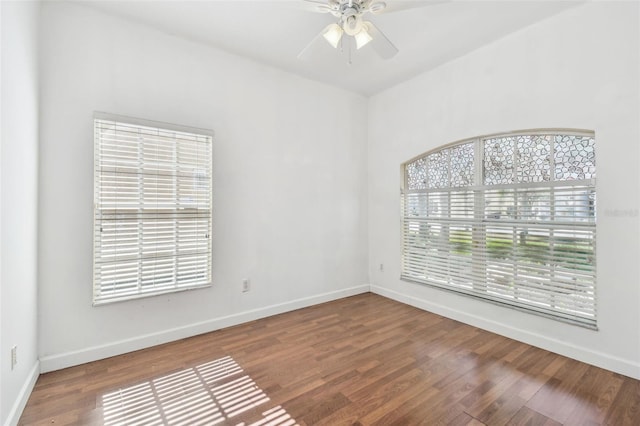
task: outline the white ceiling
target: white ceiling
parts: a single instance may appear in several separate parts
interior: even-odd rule
[[[391,6],[414,6],[403,10],[368,17],[401,51],[393,58],[386,60],[379,58],[368,44],[354,53],[351,66],[347,62],[347,58],[320,38],[306,60],[297,60],[297,54],[327,25],[336,21],[330,14],[311,13],[301,6],[304,0],[237,0],[231,1],[211,0],[187,1],[131,0],[127,1],[99,0],[85,3],[107,12],[149,25],[175,35],[189,38],[305,77],[348,89],[366,95],[370,95],[481,47],[508,34],[577,5],[583,2],[560,0],[504,0],[500,1],[468,0],[437,1],[421,0],[406,1],[396,0],[385,0]]]

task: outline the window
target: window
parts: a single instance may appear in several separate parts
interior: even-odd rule
[[[212,132],[101,114],[96,114],[94,121],[94,260],[93,303],[100,304],[211,285],[212,177]]]
[[[448,290],[596,329],[596,194],[595,141],[593,133],[566,131],[535,131],[483,137],[443,147],[404,164],[404,181],[402,197],[402,279]]]

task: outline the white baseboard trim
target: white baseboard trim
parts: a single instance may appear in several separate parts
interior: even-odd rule
[[[91,347],[82,350],[40,357],[40,370],[44,373],[106,358],[205,333],[259,319],[346,297],[369,292],[370,286],[367,284],[299,299],[243,312],[171,329],[114,342],[103,345]]]
[[[408,305],[452,319],[528,344],[583,362],[640,380],[640,363],[616,357],[597,351],[574,345],[538,334],[530,332],[460,311],[422,299],[407,295],[382,287],[370,285],[371,292]]]
[[[16,426],[31,394],[38,378],[40,374],[40,363],[37,359],[33,366],[14,403],[8,415],[5,426]]]

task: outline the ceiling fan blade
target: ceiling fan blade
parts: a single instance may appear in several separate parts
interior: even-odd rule
[[[300,52],[297,56],[297,59],[303,60],[308,59],[314,49],[315,45],[322,44],[319,42],[325,43],[323,35],[335,24],[329,24],[312,39]]]
[[[327,13],[332,12],[332,8],[326,1],[316,0],[303,0],[302,2],[298,2],[297,5],[304,10],[312,12],[321,13]]]
[[[409,9],[431,6],[449,2],[452,0],[390,0],[386,1],[374,1],[369,7],[369,11],[374,14],[391,13]]]
[[[393,44],[374,24],[369,21],[365,21],[364,24],[366,25],[368,33],[371,35],[372,39],[370,43],[373,49],[384,59],[388,59],[394,56],[398,53],[398,50]]]
[[[301,60],[305,60],[309,58],[311,52],[313,47],[317,42],[321,36],[322,32],[320,34],[316,36],[298,53],[297,58],[297,59]]]

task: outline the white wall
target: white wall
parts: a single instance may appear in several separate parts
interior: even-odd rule
[[[639,16],[637,3],[596,2],[564,12],[373,97],[369,107],[369,229],[370,275],[374,291],[411,304],[640,379],[640,254],[639,181],[640,157]],[[510,130],[559,127],[595,130],[597,155],[598,234],[597,239],[598,331],[592,331],[399,280],[400,272],[400,164],[415,156],[444,144],[471,137]],[[386,265],[383,273],[379,269],[379,263]]]
[[[0,291],[2,295],[0,303],[1,320],[0,351],[2,362],[0,366],[0,424],[15,424],[39,373],[37,337],[37,212],[38,148],[38,73],[37,48],[39,4],[32,2],[2,2],[0,4],[1,14],[1,123],[0,229],[2,234],[0,250]],[[18,349],[18,364],[11,371],[10,350],[15,344]]]
[[[40,262],[40,352],[43,372],[330,299],[367,291],[366,138],[367,100],[361,96],[323,85],[99,12],[85,6],[55,2],[43,4],[41,28],[41,63]],[[91,307],[92,260],[93,144],[92,115],[95,110],[214,130],[214,268],[212,288],[97,307]],[[241,293],[241,279],[251,278],[251,292]]]

